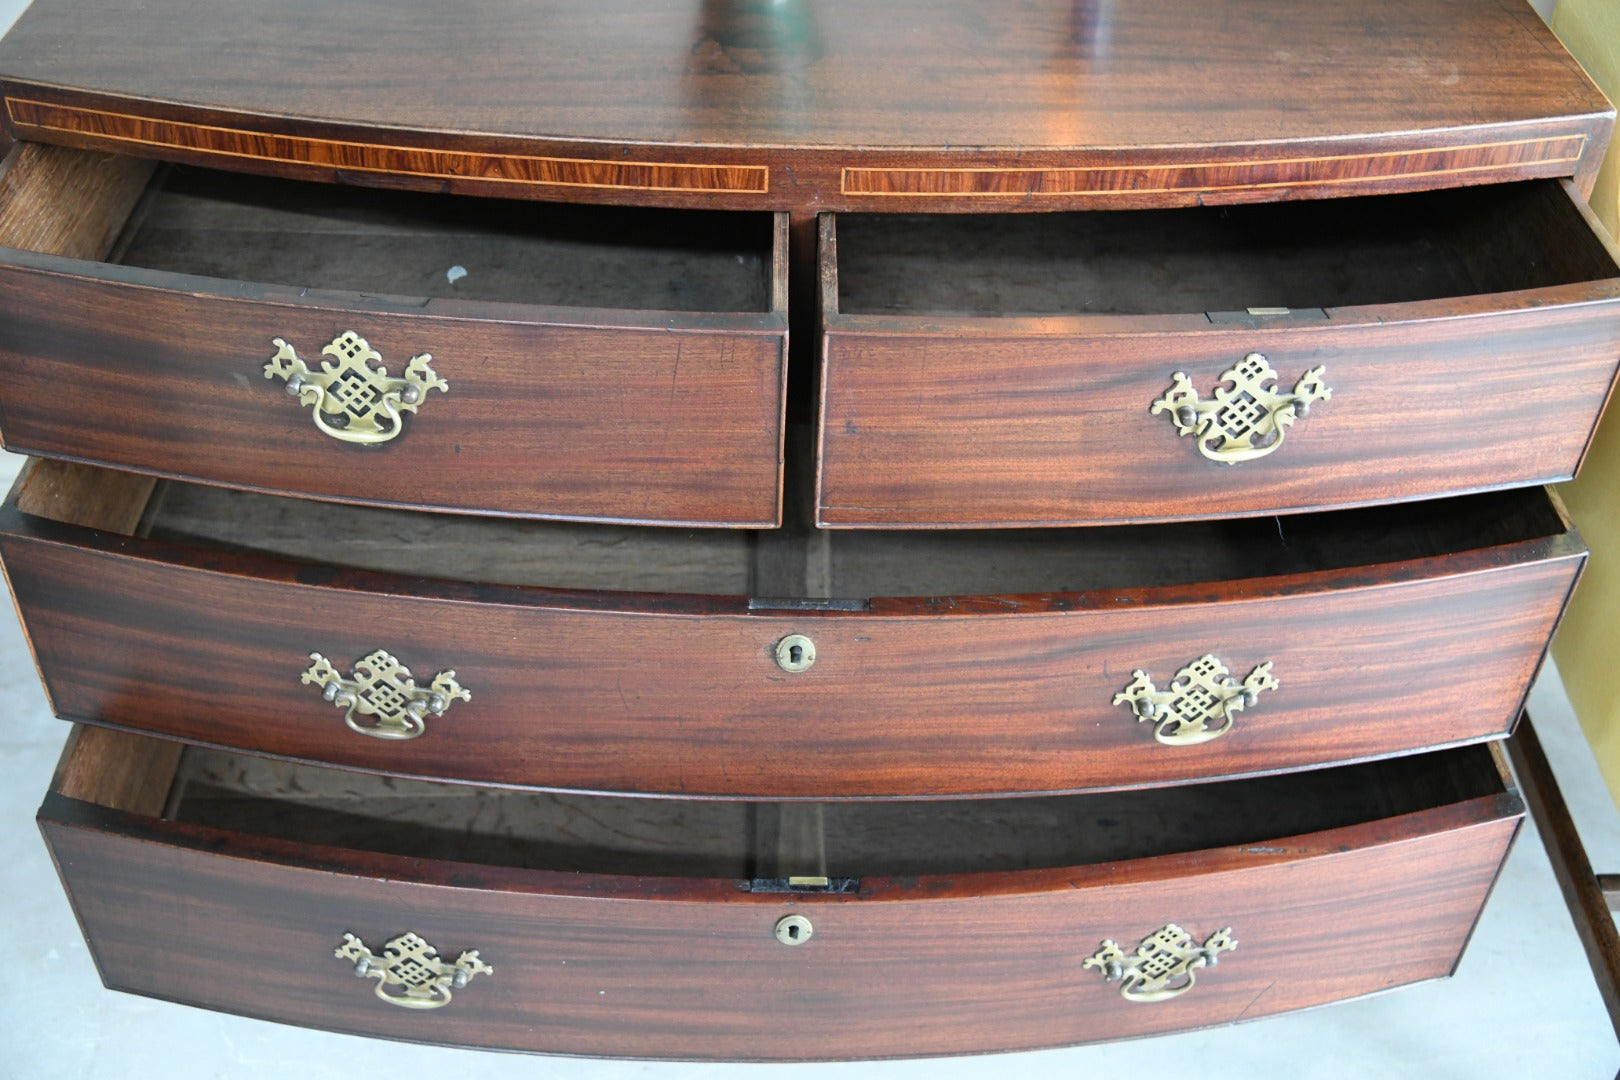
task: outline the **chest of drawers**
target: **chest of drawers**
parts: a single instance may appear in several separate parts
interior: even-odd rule
[[[793,5],[407,7],[385,20],[360,2],[233,14],[166,0],[132,18],[81,0],[41,0],[0,46],[0,87],[15,145],[0,181],[0,438],[39,457],[0,512],[0,553],[55,712],[78,723],[39,820],[109,986],[309,1026],[463,1045],[616,1056],[809,1059],[1005,1050],[1178,1030],[1341,1000],[1451,971],[1523,815],[1500,750],[1586,554],[1555,499],[1534,486],[1574,474],[1620,363],[1620,256],[1582,203],[1614,114],[1528,9],[1439,0],[1278,11],[1268,4],[1025,5],[993,25],[970,5],[861,11]]]

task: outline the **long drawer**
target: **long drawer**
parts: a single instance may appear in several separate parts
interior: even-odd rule
[[[986,795],[1155,785],[1330,764],[1498,737],[1509,730],[1586,555],[1577,534],[1542,490],[1285,519],[1153,527],[918,535],[793,529],[752,534],[519,522],[369,510],[177,484],[160,487],[133,477],[42,461],[0,512],[0,553],[55,711],[64,718],[129,727],[193,742],[401,775],[571,790],[771,798]]]
[[[8,449],[244,488],[360,503],[549,518],[711,526],[768,526],[779,521],[787,326],[786,216],[540,206],[272,180],[197,170],[152,171],[150,162],[20,143],[0,167],[0,433]]]
[[[1493,746],[1330,770],[1161,791],[963,803],[746,804],[547,795],[383,780],[197,751],[117,732],[79,730],[39,818],[103,978],[110,987],[289,1023],[434,1043],[624,1057],[801,1059],[961,1053],[1052,1046],[1203,1027],[1349,998],[1452,972],[1523,812]]]
[[[1146,521],[1276,513],[1428,497],[1569,478],[1577,469],[1620,363],[1620,255],[1571,183],[1537,181],[1411,195],[1227,208],[987,217],[825,215],[822,220],[823,351],[818,521],[832,527],[963,527]]]

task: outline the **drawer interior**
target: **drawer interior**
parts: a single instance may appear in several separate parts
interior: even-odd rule
[[[885,531],[819,531],[802,524],[753,533],[515,521],[346,507],[171,482],[158,486],[142,526],[153,539],[413,576],[569,589],[859,600],[880,596],[972,596],[1175,585],[1321,571],[1425,558],[1564,535],[1568,524],[1540,489],[1482,494],[1446,501],[1270,518],[1071,530],[971,530],[902,534]]]
[[[114,803],[120,796],[109,779],[128,763],[146,761],[147,806],[166,820],[253,835],[421,858],[573,872],[732,878],[765,882],[794,877],[850,878],[970,873],[1076,866],[1242,845],[1255,845],[1503,794],[1509,784],[1495,748],[1479,746],[1315,771],[1191,786],[1057,797],[909,802],[770,803],[548,794],[379,777],[172,744],[123,733],[80,727],[58,780],[58,791],[87,802]]]
[[[1188,209],[1011,215],[837,215],[836,222],[837,311],[844,314],[934,315],[1240,313],[1252,308],[1324,309],[1508,292],[1620,277],[1620,267],[1561,182],[1548,180],[1411,194]]]
[[[106,213],[120,228],[107,261],[143,269],[287,287],[428,300],[449,299],[594,308],[713,312],[768,312],[779,310],[777,222],[772,214],[565,205],[400,191],[244,175],[186,166],[160,166],[124,220],[111,205],[77,209]],[[104,156],[55,148],[17,147],[11,169],[46,171],[25,149],[65,176],[48,185],[59,190],[106,166]],[[53,250],[9,237],[7,223],[0,223],[0,239],[31,250]]]

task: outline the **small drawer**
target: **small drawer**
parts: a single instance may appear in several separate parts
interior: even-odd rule
[[[569,207],[349,188],[179,168],[152,173],[150,162],[20,143],[0,169],[0,322],[0,437],[13,450],[237,487],[357,503],[519,516],[702,526],[772,526],[779,520],[786,327],[786,216]]]
[[[1620,257],[1573,186],[1552,180],[1396,196],[1205,209],[986,217],[829,215],[822,218],[823,356],[818,521],[851,527],[1066,525],[1259,515],[1446,495],[1568,478],[1577,469],[1620,362]]]
[[[1173,789],[1022,800],[781,805],[561,796],[387,780],[194,750],[121,733],[82,728],[70,745],[39,821],[105,983],[115,989],[299,1025],[439,1044],[620,1057],[796,1060],[951,1054],[1047,1047],[1205,1027],[1348,999],[1453,971],[1524,812],[1494,747],[1474,747],[1324,771]],[[1156,976],[1143,971],[1139,948],[1157,937]]]
[[[776,799],[987,795],[1144,786],[1317,766],[1499,737],[1509,730],[1586,555],[1577,535],[1541,489],[1284,519],[1079,530],[906,533],[793,529],[755,534],[510,521],[354,508],[171,483],[148,503],[149,481],[43,461],[0,513],[0,553],[55,712],[63,718],[124,726],[192,742],[399,775],[567,790]]]

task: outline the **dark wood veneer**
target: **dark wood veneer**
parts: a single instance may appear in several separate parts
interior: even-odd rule
[[[1614,877],[1595,874],[1587,852],[1528,714],[1523,716],[1506,747],[1561,892],[1587,956],[1594,980],[1616,1034],[1620,1038],[1620,936],[1615,923]]]
[[[677,236],[639,240],[643,247],[694,245],[657,261],[636,246],[635,230],[660,228],[620,210],[582,224],[545,215],[507,222],[519,239],[489,238],[497,210],[401,195],[364,199],[315,185],[291,192],[267,183],[226,189],[198,180],[166,202],[161,194],[120,246],[145,266],[100,264],[139,191],[146,163],[29,144],[18,149],[0,187],[0,221],[62,220],[61,228],[12,229],[11,242],[37,251],[10,250],[0,258],[0,433],[9,449],[254,489],[373,504],[562,518],[712,526],[770,526],[779,520],[786,353],[786,219],[761,216],[724,233],[710,217],[677,224]],[[326,344],[350,329],[366,338],[396,375],[415,354],[429,351],[451,391],[431,394],[395,441],[373,448],[345,445],[316,430],[309,413],[261,370],[282,337],[313,365]],[[646,277],[666,273],[661,296],[713,309],[661,310],[610,282],[644,256]],[[556,302],[505,303],[523,294],[525,262],[572,258],[577,270],[533,275],[535,291],[551,286]],[[458,246],[476,278],[456,291],[443,283]],[[618,263],[607,254],[609,229],[617,231]],[[50,214],[35,213],[50,197],[59,200]]]
[[[1350,6],[1156,0],[1106,8],[1044,0],[997,19],[976,3],[763,3],[729,0],[650,8],[633,0],[545,6],[486,0],[448,12],[432,4],[285,4],[247,19],[201,0],[160,0],[132,15],[114,3],[34,4],[0,46],[0,88],[10,129],[20,137],[205,164],[346,182],[530,198],[786,209],[1036,209],[1159,206],[1381,192],[1574,174],[1589,186],[1606,145],[1613,109],[1525,4],[1369,0]],[[343,41],[357,62],[333,63],[325,42]]]
[[[1059,1045],[1219,1024],[1368,993],[1450,972],[1517,827],[1522,805],[1510,790],[1458,783],[1491,755],[1474,749],[1463,767],[1422,803],[1394,793],[1378,816],[1325,831],[1124,861],[1004,872],[863,878],[856,891],[822,896],[748,891],[740,881],[701,877],[621,877],[445,862],[256,836],[254,829],[178,823],[98,806],[93,793],[48,796],[39,820],[108,986],[308,1026],[451,1044],[638,1057],[798,1059],[956,1053]],[[476,947],[496,973],[475,980],[446,1008],[422,1015],[384,1005],[330,953],[346,932],[375,944],[410,929],[449,954]],[[1081,962],[1106,936],[1132,942],[1171,920],[1202,936],[1229,925],[1240,944],[1181,998],[1149,1007],[1129,1002]],[[809,916],[816,930],[810,943],[790,950],[774,941],[771,926],[789,911]],[[1438,776],[1463,764],[1456,755],[1427,762]]]
[[[821,219],[822,371],[817,522],[832,527],[951,527],[1086,524],[1263,514],[1431,497],[1567,478],[1575,473],[1620,366],[1620,255],[1569,183],[1544,182],[1493,189],[1292,206],[1042,218],[990,233],[979,219]],[[1210,462],[1151,405],[1183,371],[1206,400],[1227,371],[1253,351],[1266,356],[1284,393],[1309,369],[1322,365],[1333,398],[1316,404],[1272,455],[1231,466]],[[843,282],[839,224],[850,234],[851,281]],[[1282,306],[1281,316],[1246,312]]]
[[[729,577],[777,599],[604,591],[569,578],[566,558],[533,580],[573,586],[559,589],[490,582],[502,556],[481,563],[475,536],[457,534],[470,582],[436,581],[387,571],[389,523],[378,521],[301,563],[228,548],[205,538],[136,539],[61,525],[9,509],[0,518],[0,550],[56,708],[63,717],[135,727],[185,740],[399,774],[562,789],[779,798],[976,795],[1135,786],[1317,765],[1499,736],[1508,730],[1585,556],[1579,541],[1535,493],[1502,497],[1476,518],[1442,504],[1421,525],[1386,523],[1395,533],[1469,532],[1518,519],[1501,535],[1439,541],[1440,553],[1242,577],[1243,558],[1219,564],[1235,581],[1200,575],[1198,550],[1253,541],[1196,529],[1185,534],[1186,553],[1148,546],[1144,559],[1173,569],[1118,569],[1073,591],[957,592],[925,576],[933,559],[947,566],[994,565],[997,542],[952,553],[949,545],[896,554],[884,545],[807,552],[806,566],[830,560],[831,576],[811,592],[807,571],[768,580],[769,546]],[[382,744],[346,731],[339,713],[297,679],[313,650],[346,664],[384,646],[421,674],[452,667],[475,694],[413,742]],[[1226,737],[1193,748],[1164,747],[1113,698],[1139,666],[1161,683],[1208,651],[1243,673],[1269,659],[1282,683]],[[1291,565],[1324,565],[1332,530],[1314,540],[1306,521],[1272,539]],[[810,634],[819,654],[813,669],[795,676],[777,669],[771,648],[786,633]],[[907,560],[919,564],[928,593],[882,600],[867,590],[905,580]],[[641,568],[664,558],[730,558],[671,537],[667,555],[634,546]],[[1085,533],[1048,541],[1052,552],[1074,551],[1061,582],[1086,562]],[[1037,546],[1004,558],[1025,584]],[[258,538],[309,533],[293,516]],[[642,541],[625,531],[600,536],[610,548]],[[438,550],[426,534],[396,547]],[[642,569],[641,588],[661,589],[658,574]],[[331,568],[348,558],[379,570]],[[597,546],[589,529],[569,543]]]

